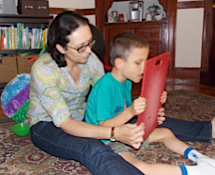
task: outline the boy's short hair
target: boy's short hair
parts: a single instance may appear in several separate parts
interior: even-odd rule
[[[132,49],[137,48],[149,48],[149,44],[146,40],[135,34],[131,33],[120,33],[122,34],[118,34],[110,43],[109,50],[109,55],[111,67],[112,66],[116,65],[114,63],[116,58],[120,58],[127,59],[128,56]]]

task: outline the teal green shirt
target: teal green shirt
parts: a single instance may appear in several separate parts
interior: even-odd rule
[[[107,73],[99,79],[92,89],[88,98],[87,103],[87,109],[85,113],[85,122],[90,123],[95,125],[99,125],[99,121],[103,121],[107,120],[116,116],[123,111],[132,104],[131,93],[132,84],[130,80],[126,80],[123,84],[115,79],[111,74],[112,73]],[[104,142],[110,141],[108,140],[101,140]]]

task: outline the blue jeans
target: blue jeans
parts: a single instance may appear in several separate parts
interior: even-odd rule
[[[158,128],[169,128],[179,140],[186,141],[196,141],[206,143],[210,143],[212,140],[212,126],[210,121],[206,122],[200,121],[196,121],[192,122],[178,119],[170,118],[165,116],[166,118],[162,125],[159,125]],[[129,122],[132,123],[136,123],[138,119],[134,118]]]
[[[34,125],[30,128],[31,139],[34,144],[39,148],[47,153],[60,158],[79,161],[81,163],[94,175],[129,175],[133,174],[138,175],[144,175],[132,165],[125,161],[122,157],[117,154],[113,152],[111,148],[105,145],[96,139],[77,137],[68,134],[64,132],[61,128],[57,128],[52,122],[46,122],[42,121]]]
[[[186,141],[194,141],[206,143],[210,143],[212,140],[212,125],[210,121],[206,122],[200,121],[193,121],[193,122],[182,120],[166,117],[166,118],[165,122],[161,125],[158,126],[158,128],[169,128],[175,135],[179,140]]]

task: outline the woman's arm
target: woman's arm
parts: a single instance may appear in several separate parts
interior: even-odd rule
[[[78,137],[88,137],[98,139],[109,139],[111,136],[111,127],[102,126],[98,126],[75,120],[70,117],[67,120],[62,123],[60,127],[67,133]],[[135,148],[139,148],[140,145],[143,140],[144,130],[144,125],[142,124],[138,126],[135,124],[125,124],[127,125],[122,125],[114,128],[114,136],[116,140],[122,142],[131,146]]]
[[[64,130],[64,132],[68,133],[68,134],[80,137],[88,137],[98,139],[109,139],[110,137],[111,131],[111,127],[99,126],[94,125],[86,123],[87,122],[78,121],[71,118],[73,117],[70,117],[64,121],[61,125],[60,127]]]

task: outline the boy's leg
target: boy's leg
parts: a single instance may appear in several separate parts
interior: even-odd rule
[[[174,135],[169,129],[165,128],[157,128],[150,134],[149,139],[149,143],[156,142],[160,142],[164,144],[170,150],[182,155],[198,164],[201,162],[207,162],[207,164],[215,168],[215,160],[202,154],[196,150],[190,147],[185,143],[177,139]]]
[[[189,146],[175,137],[175,136],[169,129],[165,128],[156,128],[149,136],[149,143],[158,142],[159,142],[163,143],[166,147],[172,151],[173,151],[181,155],[183,155],[186,149],[190,147]]]
[[[182,175],[181,171],[179,166],[172,165],[160,164],[148,164],[134,157],[131,153],[127,152],[125,152],[120,154],[124,159],[136,167],[145,174],[148,175]]]
[[[165,116],[166,120],[164,121],[162,125],[158,125],[157,129],[158,128],[166,128],[170,129],[179,140],[186,141],[196,141],[206,143],[211,143],[212,139],[212,135],[213,133],[213,138],[215,138],[215,118],[211,121],[204,122],[202,121],[195,121],[193,122],[184,120],[176,119]],[[135,123],[137,122],[137,118],[133,118],[133,119],[128,122],[130,123]]]
[[[184,156],[189,159],[197,163],[198,164],[201,162],[206,162],[215,168],[215,159],[213,159],[209,157],[202,154],[196,150],[190,147],[186,149],[184,153]]]
[[[204,162],[199,163],[199,165],[191,166],[181,166],[162,164],[148,164],[134,157],[128,152],[125,152],[120,154],[125,160],[132,164],[136,167],[141,171],[147,175],[201,175],[206,174],[211,175],[215,173],[215,168],[209,165],[205,162]]]
[[[77,137],[70,135],[62,131],[62,129],[55,127],[52,122],[39,122],[30,128],[31,139],[34,144],[39,148],[44,151],[54,156],[65,159],[78,161],[88,168],[89,171],[94,175],[102,175],[100,174],[109,175],[129,175],[133,174],[142,175],[142,173],[132,165],[127,162],[120,156],[112,151],[112,149],[102,143],[98,140],[94,139]]]
[[[213,129],[213,133],[214,137],[213,138],[215,137],[215,119],[213,119],[211,123],[211,121],[206,122],[200,121],[194,121],[194,122],[177,119],[172,118],[164,116],[166,117],[166,119],[163,124],[158,126],[158,128],[169,128],[179,140],[186,141],[196,141],[206,143],[210,143],[212,140],[212,127]]]

